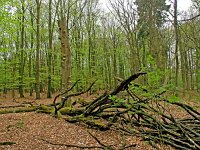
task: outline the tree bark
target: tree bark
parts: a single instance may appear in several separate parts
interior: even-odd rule
[[[28,70],[29,74],[29,78],[33,77],[32,76],[32,61],[33,57],[32,59],[32,53],[34,44],[33,39],[34,41],[34,34],[32,30],[30,37],[31,35],[31,41],[30,45],[31,51],[29,53],[29,64],[28,65],[29,69]],[[32,12],[33,14],[33,7],[30,8],[31,18],[31,27],[34,28],[34,22]],[[30,82],[29,87],[30,85],[29,89],[30,87],[29,94],[31,97],[33,94],[33,82]]]
[[[19,74],[19,91],[20,97],[24,97],[23,90],[23,86],[24,70],[24,43],[25,27],[25,5],[24,7],[25,3],[25,0],[21,1],[22,16],[21,21],[21,39],[20,43],[21,41],[20,50],[20,59]]]
[[[36,24],[36,37],[37,41],[35,42],[37,42],[36,47],[36,58],[35,67],[36,71],[35,76],[36,85],[35,89],[36,93],[36,99],[40,99],[40,10],[41,2],[40,0],[36,0],[37,8]]]
[[[58,22],[61,44],[61,53],[62,57],[61,60],[62,72],[61,70],[62,74],[61,76],[62,84],[62,90],[68,89],[71,75],[71,52],[69,42],[69,32],[67,26],[66,18],[65,17],[58,21]]]
[[[175,84],[177,88],[178,86],[178,81],[179,69],[179,65],[178,50],[179,39],[178,28],[177,13],[177,0],[174,0],[174,23],[175,37],[175,58],[176,62],[175,75],[176,75],[175,78]]]
[[[51,64],[52,60],[51,61],[52,57],[52,46],[53,48],[52,42],[53,38],[52,25],[52,0],[49,0],[49,18],[48,22],[49,20],[48,24],[49,40],[48,54],[48,58],[47,62],[48,66],[48,83],[47,88],[48,86],[47,91],[47,98],[51,98],[51,91],[52,87],[51,82],[51,68],[52,62]]]

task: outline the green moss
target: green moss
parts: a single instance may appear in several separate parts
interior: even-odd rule
[[[40,110],[40,109],[35,112],[40,113],[51,114],[52,111],[50,110]]]
[[[74,108],[68,107],[63,107],[65,108],[61,108],[59,111],[60,113],[64,115],[65,114],[69,114],[70,112],[74,112],[76,110]]]
[[[88,117],[81,116],[80,118],[79,116],[79,120],[84,121],[90,121],[92,119]]]
[[[28,112],[31,112],[37,110],[37,107],[25,107],[23,108],[19,108],[15,109],[17,108],[13,109],[10,109],[0,110],[0,114],[14,113]]]
[[[86,117],[84,116],[86,115],[82,114],[78,116],[81,118]]]
[[[52,114],[53,116],[59,119],[63,118],[62,113],[61,115],[60,111],[58,111],[56,116],[54,111]]]
[[[55,111],[55,109],[44,105],[42,105],[41,104],[40,109],[39,109],[35,112],[39,113],[43,113],[50,114]]]
[[[13,110],[0,110],[0,114],[1,114],[14,113]]]
[[[89,104],[90,103],[85,100],[81,98],[75,101],[78,101],[76,102],[84,106]]]
[[[89,125],[91,127],[96,128],[103,131],[104,130],[108,130],[109,128],[107,125],[98,120],[88,120],[84,122]]]
[[[64,115],[66,114],[69,115],[78,115],[83,113],[85,109],[86,108],[73,108],[69,107],[65,107],[59,110],[63,116]]]
[[[48,106],[42,105],[41,104],[40,109],[45,110],[49,110],[50,108]]]

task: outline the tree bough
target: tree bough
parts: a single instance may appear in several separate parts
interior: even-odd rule
[[[86,105],[82,106],[72,106],[72,108],[65,108],[64,105],[65,101],[70,97],[80,95],[90,90],[93,84],[85,91],[78,93],[70,94],[64,98],[61,105],[57,107],[54,99],[55,114],[59,111],[63,115],[67,115],[64,119],[70,122],[82,122],[88,125],[88,126],[96,128],[100,130],[105,130],[112,129],[112,127],[132,135],[139,134],[144,140],[148,141],[154,145],[153,143],[164,143],[178,149],[196,150],[200,148],[200,113],[192,107],[186,104],[181,103],[177,102],[172,102],[162,97],[163,92],[153,96],[149,98],[143,98],[137,95],[129,88],[132,82],[140,76],[146,74],[145,72],[137,73],[122,81],[116,89],[109,93],[105,92],[105,93]],[[180,108],[188,116],[185,118],[175,118],[173,114],[166,108],[166,103],[169,108],[171,106],[175,106]],[[129,103],[124,97],[124,101],[117,104],[109,97],[116,96],[122,91],[126,91],[128,95],[132,98],[132,101],[129,100]],[[68,91],[68,92],[75,86],[76,82]],[[144,92],[148,92],[146,88]]]

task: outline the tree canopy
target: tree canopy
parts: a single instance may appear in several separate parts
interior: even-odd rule
[[[51,97],[51,93],[62,90],[63,85],[69,85],[79,79],[82,81],[76,87],[77,91],[84,89],[94,80],[98,79],[97,83],[94,87],[93,91],[105,89],[111,90],[117,86],[117,77],[124,79],[130,75],[139,71],[145,71],[150,72],[148,76],[136,81],[146,86],[170,88],[170,90],[176,89],[185,90],[199,90],[200,86],[199,38],[199,0],[193,0],[193,9],[189,9],[183,13],[175,11],[174,3],[169,3],[165,0],[122,0],[108,1],[108,8],[104,7],[99,0],[70,0],[66,1],[52,0],[47,1],[43,0],[37,0],[33,1],[27,0],[4,0],[0,2],[0,61],[0,90],[5,93],[11,91],[14,97],[17,90],[20,94],[20,98],[24,96],[23,92],[29,92],[31,96],[36,91],[36,98],[40,98],[40,93],[47,92],[47,97]],[[66,38],[63,43],[63,31],[57,22],[62,20],[65,17]],[[176,24],[175,20],[174,13],[178,16]],[[67,48],[70,53],[64,53]],[[68,78],[68,81],[63,80]]]

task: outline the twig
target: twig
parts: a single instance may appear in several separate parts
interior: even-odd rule
[[[62,146],[71,147],[85,149],[95,149],[93,148],[105,149],[103,147],[99,146],[84,146],[69,144],[55,143],[48,141],[44,139],[39,139],[49,144],[58,146]]]
[[[55,111],[55,114],[57,114],[57,110],[58,111],[62,108],[64,107],[65,103],[68,99],[68,98],[76,96],[78,96],[87,92],[90,90],[97,80],[96,80],[87,88],[89,89],[85,89],[87,90],[81,92],[75,93],[68,95],[65,97],[64,98],[60,107],[58,105],[58,109],[55,104],[54,102]],[[70,89],[65,92],[64,93],[68,92],[75,86],[78,81],[70,88]]]
[[[195,16],[187,19],[177,20],[180,21],[190,21],[195,19],[199,17],[200,17],[200,14],[199,14]]]
[[[59,94],[55,96],[53,103],[56,111],[57,108],[56,105],[56,101],[59,96],[60,98],[60,96],[65,94],[73,89],[75,86],[80,80],[80,79],[76,81],[71,87],[72,88],[70,88],[64,92]]]
[[[125,147],[118,149],[120,150],[124,150],[132,147],[136,147],[136,144],[132,144],[128,146],[125,146]]]
[[[16,142],[0,142],[0,145],[11,145],[16,144]]]
[[[104,148],[109,147],[104,144],[96,137],[88,131],[88,132],[90,135],[92,137],[96,140],[98,144],[99,144]]]

